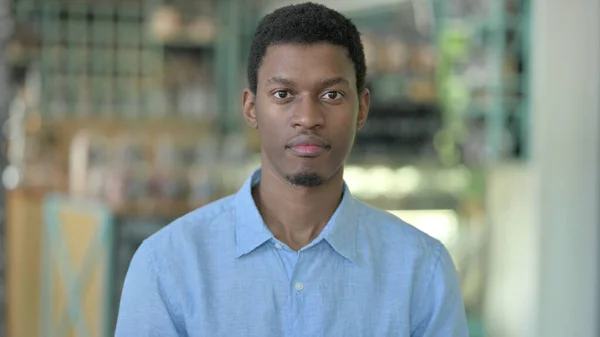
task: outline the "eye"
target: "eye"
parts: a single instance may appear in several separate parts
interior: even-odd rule
[[[342,98],[343,96],[343,94],[341,92],[337,91],[328,91],[321,97],[328,100],[338,100]]]
[[[275,98],[280,99],[285,99],[290,97],[290,95],[289,91],[283,90],[279,90],[275,92],[274,91],[273,95]]]

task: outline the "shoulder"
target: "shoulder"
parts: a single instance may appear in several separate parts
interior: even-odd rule
[[[408,275],[413,285],[413,301],[418,302],[430,297],[436,291],[441,299],[445,292],[451,292],[458,304],[461,298],[454,296],[460,293],[460,287],[457,280],[456,271],[453,261],[447,249],[441,242],[404,221],[391,213],[372,207],[361,202],[356,202],[360,217],[358,240],[360,247],[363,251],[375,252],[374,256],[365,262],[377,265],[385,270],[402,271],[402,275]]]
[[[360,201],[356,200],[355,202],[358,212],[360,220],[359,230],[371,237],[382,244],[400,248],[405,252],[408,250],[418,253],[430,253],[439,254],[438,250],[440,249],[441,243],[436,239],[427,234],[396,216],[386,211],[368,205]]]
[[[402,274],[418,283],[429,283],[435,270],[439,267],[439,263],[446,264],[452,262],[442,258],[447,255],[447,250],[439,240],[434,238],[392,214],[365,204],[361,202],[356,203],[359,213],[359,221],[357,237],[358,249],[365,258],[363,263],[396,272],[402,271]]]
[[[164,257],[174,255],[179,252],[185,253],[191,249],[196,249],[206,243],[217,240],[228,232],[233,233],[233,227],[235,223],[235,211],[234,196],[232,195],[213,202],[190,212],[180,217],[152,235],[145,240],[140,248],[153,251],[155,255]]]

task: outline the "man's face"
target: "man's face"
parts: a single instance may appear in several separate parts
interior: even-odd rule
[[[248,88],[244,93],[244,114],[248,124],[258,129],[261,143],[263,168],[268,169],[295,185],[309,187],[318,186],[340,171],[344,161],[351,150],[357,129],[363,126],[367,116],[369,103],[369,93],[367,89],[358,94],[354,66],[344,48],[325,43],[307,45],[285,44],[269,46],[258,72],[257,88],[255,96]]]

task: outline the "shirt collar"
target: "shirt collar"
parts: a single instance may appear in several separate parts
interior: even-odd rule
[[[344,191],[342,199],[338,207],[327,225],[328,229],[324,237],[327,242],[341,255],[354,263],[357,255],[356,241],[358,221],[359,221],[358,216],[356,201],[351,194],[346,184],[344,182]]]
[[[260,169],[256,169],[249,177],[235,196],[236,218],[236,244],[237,253],[236,258],[249,253],[273,237],[272,233],[266,226],[257,208],[252,195],[252,187],[256,185],[260,181],[261,175]]]
[[[237,253],[236,257],[240,257],[251,252],[269,240],[274,238],[272,234],[265,224],[257,208],[252,195],[252,187],[259,183],[261,176],[261,170],[257,169],[249,177],[235,196],[236,214],[236,237]],[[346,184],[344,184],[344,191],[341,203],[336,210],[324,230],[322,237],[341,255],[354,262],[357,253],[356,246],[356,240],[358,219],[355,202]]]

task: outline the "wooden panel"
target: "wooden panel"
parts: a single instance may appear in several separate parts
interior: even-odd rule
[[[31,337],[42,336],[40,324],[46,322],[45,332],[50,326],[59,330],[64,327],[62,336],[109,336],[111,285],[109,271],[112,231],[110,227],[103,235],[97,229],[107,225],[105,210],[86,212],[84,207],[80,213],[77,208],[59,208],[59,223],[58,240],[53,241],[51,246],[46,245],[52,240],[44,240],[44,191],[34,190],[15,190],[7,193],[6,249],[7,254],[6,275],[7,337]],[[80,316],[76,319],[69,319],[68,309],[73,307],[70,298],[79,304],[75,314]],[[74,322],[86,322],[89,334],[77,333]],[[72,293],[69,286],[75,279],[79,284],[79,291]],[[67,258],[61,259],[58,247],[65,248]]]
[[[7,337],[27,337],[38,336],[39,326],[40,271],[42,224],[42,206],[43,192],[37,191],[16,190],[7,192],[7,211],[6,234],[7,264],[6,275]]]

